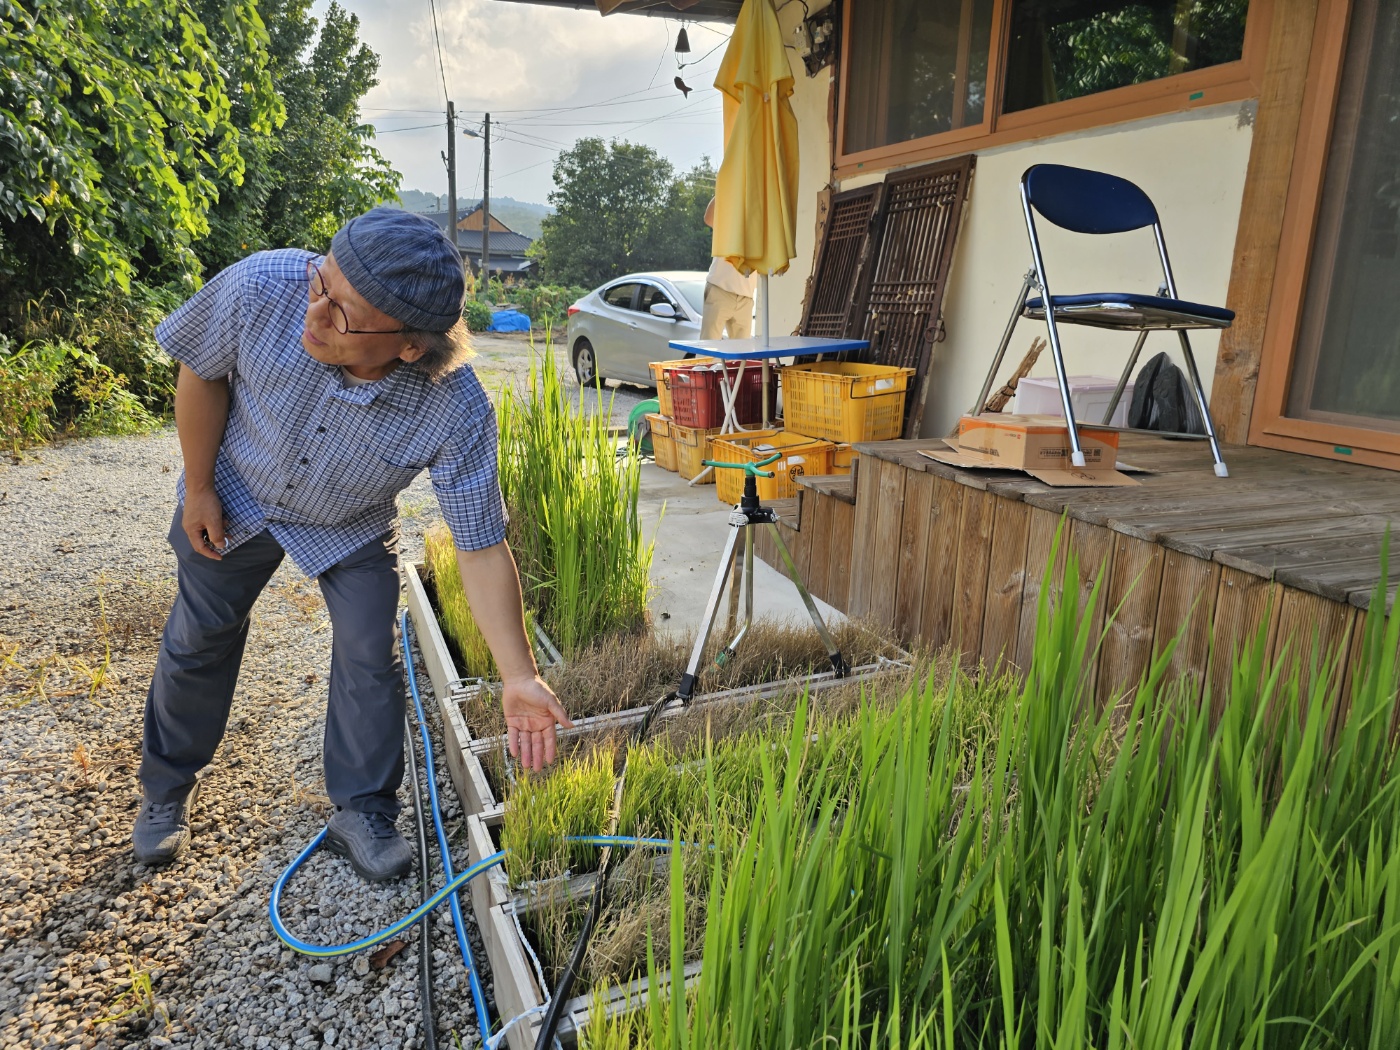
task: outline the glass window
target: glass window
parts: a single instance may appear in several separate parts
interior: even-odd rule
[[[845,122],[845,152],[854,152],[920,138],[983,122],[993,0],[863,0],[851,17],[850,65]]]
[[[639,308],[640,312],[649,313],[652,306],[658,303],[666,303],[675,307],[676,305],[671,298],[659,286],[651,285],[642,285],[642,298]]]
[[[611,306],[621,309],[632,309],[634,295],[638,286],[634,283],[624,283],[608,289],[602,295],[604,302]]]
[[[704,281],[678,281],[674,284],[696,314],[703,314]]]
[[[1400,259],[1400,122],[1396,118],[1400,87],[1400,7],[1391,0],[1358,0],[1354,8],[1323,188],[1287,410],[1289,416],[1379,430],[1400,431]]]
[[[1242,55],[1248,0],[1012,0],[1003,111],[1014,112],[1238,60]]]

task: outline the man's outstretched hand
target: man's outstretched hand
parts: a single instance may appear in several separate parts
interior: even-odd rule
[[[573,724],[548,685],[537,675],[532,678],[505,683],[503,687],[502,704],[508,731],[509,753],[518,759],[522,766],[538,772],[546,765],[552,765],[556,758],[556,725],[572,729]]]

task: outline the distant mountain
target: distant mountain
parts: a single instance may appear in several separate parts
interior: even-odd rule
[[[491,199],[491,214],[515,232],[537,239],[541,233],[541,222],[545,216],[552,214],[554,209],[548,205],[519,201],[508,196],[498,197],[493,195]],[[408,189],[399,193],[399,202],[407,211],[426,212],[440,209],[446,212],[448,203],[446,195],[439,196],[415,189]],[[479,203],[479,199],[458,198],[458,214],[464,214]]]

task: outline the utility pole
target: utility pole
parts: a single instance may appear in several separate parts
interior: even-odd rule
[[[447,167],[449,203],[448,207],[449,219],[449,238],[455,250],[458,246],[455,131],[455,104],[451,101],[447,101],[447,151],[443,159]]]
[[[482,286],[486,287],[489,282],[489,243],[490,221],[490,150],[491,118],[489,112],[484,115],[484,173],[482,207],[481,262]]]

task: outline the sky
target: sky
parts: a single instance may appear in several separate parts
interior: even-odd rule
[[[446,195],[445,97],[455,102],[459,122],[479,132],[484,111],[492,114],[491,194],[545,204],[553,186],[553,158],[580,137],[618,138],[648,144],[683,171],[707,156],[717,165],[721,154],[721,102],[712,82],[730,26],[687,23],[691,66],[679,70],[674,45],[680,21],[631,15],[600,16],[590,3],[579,11],[496,0],[435,0],[441,67],[434,39],[434,13],[429,0],[339,0],[360,19],[360,38],[380,56],[379,83],[362,101],[362,120],[377,127],[376,146],[403,175],[402,187]],[[476,198],[481,194],[483,141],[457,135],[457,191],[460,198]],[[687,97],[672,82],[679,74],[693,90]],[[323,14],[329,0],[320,0],[315,13]]]

